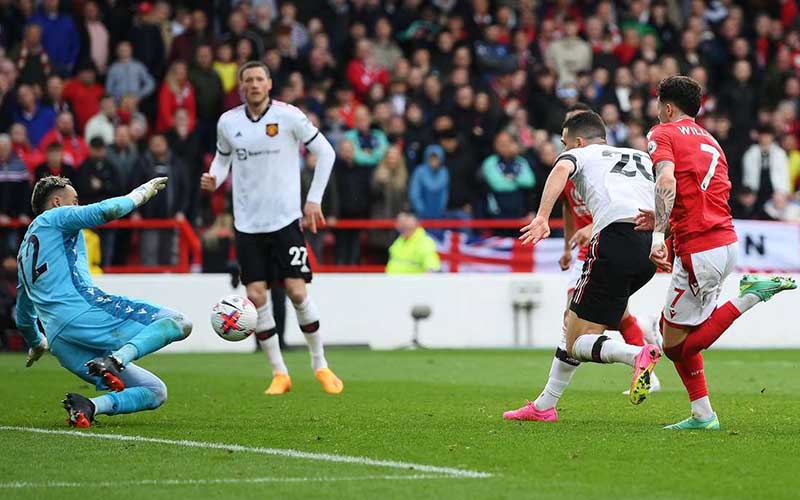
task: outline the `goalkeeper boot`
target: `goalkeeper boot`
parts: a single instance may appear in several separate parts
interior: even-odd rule
[[[124,367],[117,359],[112,356],[94,358],[86,364],[88,370],[88,374],[93,376],[100,377],[104,382],[108,389],[115,392],[119,392],[125,389],[125,385],[121,378],[121,373]]]
[[[797,285],[794,279],[780,276],[776,276],[771,278],[761,278],[757,276],[747,275],[740,280],[739,293],[740,298],[746,294],[751,294],[756,295],[763,303],[769,300],[780,291],[797,289]]]
[[[702,420],[692,416],[675,424],[666,426],[662,429],[677,430],[720,430],[720,424],[717,415],[713,413],[713,416],[706,420]]]
[[[73,393],[67,393],[66,398],[62,403],[68,414],[68,422],[70,426],[81,428],[89,428],[94,420],[95,406],[89,399],[79,394]]]
[[[279,395],[287,393],[291,390],[291,380],[288,374],[280,373],[276,373],[274,376],[270,385],[264,392],[267,395]]]
[[[558,422],[558,414],[556,408],[554,407],[544,410],[540,410],[536,408],[533,402],[528,401],[526,405],[516,410],[504,412],[503,417],[506,420],[532,421],[553,422]]]
[[[646,398],[650,391],[652,383],[651,377],[657,363],[660,358],[661,353],[656,345],[648,344],[643,347],[639,354],[635,357],[634,364],[634,372],[630,388],[629,399],[632,404],[637,405],[643,402]]]
[[[343,390],[343,382],[328,368],[322,368],[315,371],[316,377],[322,386],[325,392],[331,394],[340,394]]]

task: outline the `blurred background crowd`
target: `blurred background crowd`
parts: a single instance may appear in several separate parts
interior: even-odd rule
[[[85,204],[123,193],[157,174],[170,176],[169,190],[132,217],[186,219],[203,236],[206,270],[221,270],[230,259],[230,186],[212,197],[199,191],[199,179],[214,153],[216,120],[225,110],[241,104],[236,78],[238,64],[261,58],[272,71],[274,98],[303,108],[336,148],[337,160],[323,207],[330,218],[393,218],[408,208],[421,219],[464,218],[519,218],[535,210],[550,166],[560,149],[560,127],[567,109],[585,102],[605,118],[608,143],[646,150],[646,133],[657,121],[655,86],[664,77],[678,73],[692,76],[706,88],[699,121],[714,134],[727,154],[733,186],[731,204],[735,218],[800,221],[800,72],[800,27],[797,1],[669,0],[393,0],[278,0],[143,2],[104,0],[0,0],[0,223],[30,218],[30,188],[36,179],[53,173],[71,178]],[[141,236],[117,229],[99,234],[100,264],[171,264],[176,257],[173,230],[142,231]],[[394,235],[386,231],[339,230],[312,239],[319,260],[341,264],[384,260]],[[0,229],[0,256],[15,255],[19,231]],[[306,154],[302,175],[304,186],[310,184],[316,159]]]

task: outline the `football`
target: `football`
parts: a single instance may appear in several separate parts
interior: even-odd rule
[[[253,303],[247,298],[236,295],[228,295],[215,304],[211,313],[211,324],[214,331],[223,339],[229,341],[240,341],[252,335],[255,331],[257,320],[257,310]]]

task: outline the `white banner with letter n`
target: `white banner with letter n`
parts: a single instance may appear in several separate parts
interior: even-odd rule
[[[734,220],[735,227],[739,240],[739,251],[737,271],[766,273],[773,272],[788,273],[800,271],[800,225],[793,223],[741,220]]]

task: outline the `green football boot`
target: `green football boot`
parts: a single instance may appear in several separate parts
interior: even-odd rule
[[[677,430],[720,430],[720,424],[716,412],[712,417],[706,420],[701,420],[692,416],[684,420],[674,424],[666,426],[662,429]]]
[[[797,288],[797,284],[794,279],[780,276],[776,276],[771,278],[764,278],[750,275],[746,275],[740,280],[739,291],[739,296],[741,297],[749,293],[757,296],[762,302],[766,302],[779,292],[786,290],[792,290]]]

